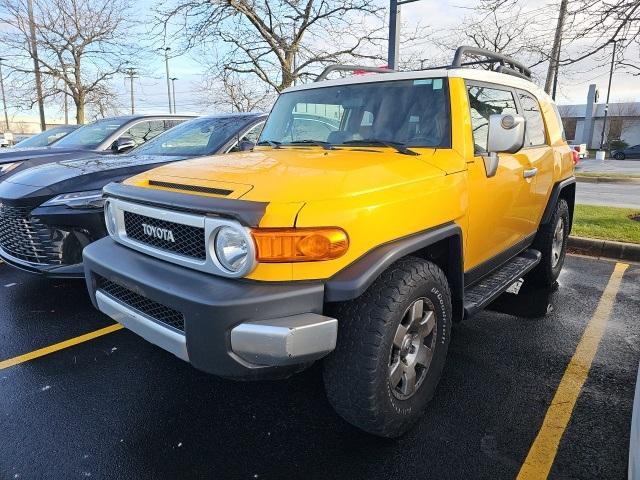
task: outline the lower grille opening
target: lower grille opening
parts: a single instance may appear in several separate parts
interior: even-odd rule
[[[127,288],[100,276],[96,276],[98,289],[118,301],[158,322],[184,334],[184,315],[178,311],[159,303],[149,299]]]

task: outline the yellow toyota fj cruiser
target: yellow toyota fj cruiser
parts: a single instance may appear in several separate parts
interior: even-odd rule
[[[453,323],[480,311],[518,280],[551,286],[563,266],[567,238],[571,228],[575,189],[571,151],[564,138],[560,117],[552,99],[530,81],[529,69],[509,57],[469,47],[460,47],[451,66],[411,72],[390,72],[326,80],[328,72],[363,67],[330,66],[315,83],[288,88],[276,101],[255,150],[173,163],[106,187],[106,221],[110,235],[83,250],[87,282],[95,306],[137,334],[206,372],[230,378],[286,377],[322,358],[328,399],[340,415],[363,430],[382,436],[400,436],[418,419],[434,392],[445,362]],[[467,68],[472,64],[491,65],[491,70]]]

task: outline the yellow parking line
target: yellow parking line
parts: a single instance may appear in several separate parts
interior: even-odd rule
[[[109,326],[71,339],[15,357],[0,362],[0,370],[44,356],[55,352],[93,339],[119,330],[123,328],[123,326],[119,324],[114,324]]]
[[[572,358],[563,376],[545,417],[541,428],[517,476],[517,480],[546,479],[555,459],[560,441],[569,421],[581,390],[588,376],[591,365],[610,316],[623,275],[629,264],[617,263],[592,318],[589,322]]]

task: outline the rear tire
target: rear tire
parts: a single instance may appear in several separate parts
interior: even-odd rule
[[[450,292],[445,274],[434,264],[415,257],[408,257],[398,261],[385,271],[361,297],[352,301],[333,305],[329,308],[340,323],[336,350],[324,362],[324,380],[328,399],[338,414],[351,424],[367,432],[384,437],[398,437],[407,431],[421,416],[428,403],[433,396],[444,366],[450,338],[452,312]]]
[[[552,286],[556,281],[563,267],[565,256],[570,224],[570,216],[568,204],[565,199],[560,198],[557,203],[555,210],[549,222],[541,226],[535,239],[532,247],[541,252],[542,256],[540,263],[535,268],[527,277],[540,286]]]

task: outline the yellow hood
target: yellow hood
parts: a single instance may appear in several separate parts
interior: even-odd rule
[[[324,150],[317,148],[297,148],[286,147],[279,149],[257,149],[253,152],[239,153],[205,157],[169,164],[146,172],[126,180],[126,184],[149,188],[175,189],[194,194],[220,196],[266,202],[307,202],[356,196],[420,181],[430,177],[443,176],[445,172],[429,163],[435,154],[433,149],[419,149],[420,156],[411,156],[398,153],[394,149],[382,148]]]

